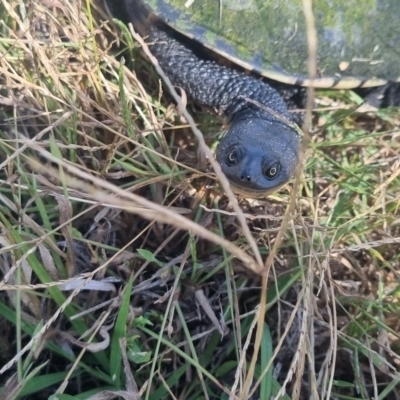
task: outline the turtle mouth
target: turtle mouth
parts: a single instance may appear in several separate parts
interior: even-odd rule
[[[232,189],[235,193],[240,195],[244,197],[253,198],[263,198],[267,197],[281,188],[286,185],[287,182],[285,182],[272,188],[266,189],[252,189],[243,185],[238,185],[229,180],[230,185]]]

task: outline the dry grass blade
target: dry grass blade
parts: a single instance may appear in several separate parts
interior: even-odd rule
[[[260,347],[264,323],[264,317],[266,312],[268,277],[274,259],[281,244],[288,226],[289,221],[293,218],[293,213],[295,209],[298,192],[305,163],[305,156],[309,143],[309,137],[314,99],[314,89],[310,86],[307,90],[307,99],[305,121],[303,127],[303,138],[301,148],[299,165],[296,172],[289,204],[287,208],[275,242],[265,262],[265,271],[262,280],[262,286],[260,302],[260,309],[253,356],[248,373],[240,399],[244,399],[249,389],[250,383],[253,379],[254,371]],[[309,58],[308,60],[310,80],[316,76],[316,33],[314,21],[312,16],[310,17],[311,4],[311,0],[303,0],[306,25],[308,30],[307,34],[309,47]]]
[[[262,271],[262,259],[257,245],[252,236],[247,224],[247,222],[239,205],[237,199],[230,186],[229,182],[223,173],[219,164],[215,159],[210,149],[206,144],[203,136],[193,119],[184,106],[180,97],[176,92],[168,77],[163,72],[155,57],[151,53],[148,47],[139,34],[136,33],[131,24],[130,26],[131,32],[133,36],[141,45],[144,51],[151,61],[159,74],[163,79],[178,105],[180,110],[185,117],[198,141],[201,149],[207,157],[218,177],[236,213],[244,234],[255,256],[258,266],[259,267],[253,269]]]
[[[48,152],[40,147],[32,143],[32,147],[45,158],[61,166],[72,174],[82,179],[82,181],[78,181],[72,177],[66,178],[69,184],[76,189],[83,191],[101,203],[105,202],[134,213],[137,212],[137,207],[131,207],[131,201],[143,207],[139,213],[144,217],[153,220],[155,216],[153,212],[157,212],[157,219],[161,219],[163,222],[168,223],[183,230],[189,230],[197,235],[213,242],[223,247],[233,255],[242,260],[249,269],[258,274],[262,273],[258,264],[246,253],[228,241],[209,231],[201,226],[166,208],[152,202],[140,196],[125,191],[114,185],[108,183],[98,178],[95,178],[83,171],[53,156]],[[54,178],[60,177],[56,169],[43,168],[41,163],[30,160],[33,168],[42,173],[51,173]],[[102,192],[98,190],[99,186],[108,192]],[[91,180],[95,185],[86,184]],[[120,198],[114,196],[119,194]]]

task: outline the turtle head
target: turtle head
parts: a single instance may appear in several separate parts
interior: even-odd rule
[[[217,160],[235,191],[242,194],[257,197],[267,195],[287,183],[293,176],[298,165],[300,149],[300,136],[293,128],[282,122],[275,119],[265,119],[258,117],[245,119],[234,120],[231,126],[222,139],[217,150]]]

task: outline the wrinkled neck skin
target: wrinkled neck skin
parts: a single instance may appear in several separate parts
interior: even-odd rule
[[[300,139],[297,131],[272,114],[276,113],[289,122],[294,122],[285,102],[276,90],[264,81],[235,69],[221,65],[212,59],[202,56],[202,51],[197,51],[200,45],[187,39],[153,17],[140,0],[106,0],[113,15],[126,23],[132,22],[134,26],[142,35],[146,34],[151,51],[174,86],[182,87],[189,97],[196,102],[216,110],[228,119],[230,127],[222,139],[218,147],[216,157],[223,171],[232,185],[233,189],[242,194],[259,197],[271,193],[287,183],[293,176],[299,163]],[[261,107],[246,101],[246,97],[260,104]]]

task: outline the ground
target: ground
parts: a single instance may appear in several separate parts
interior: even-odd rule
[[[126,28],[112,23],[98,3],[61,0],[34,2],[4,0],[1,6],[0,47],[1,91],[0,168],[1,281],[0,324],[0,392],[3,399],[105,399],[117,397],[128,399],[267,399],[271,398],[292,399],[399,399],[400,359],[399,323],[400,219],[400,120],[398,109],[373,110],[351,91],[317,91],[316,104],[304,159],[304,169],[291,183],[266,199],[229,198],[202,154],[190,122],[173,100],[167,88]],[[201,109],[178,91],[212,151],[224,130],[223,121],[208,110]]]

